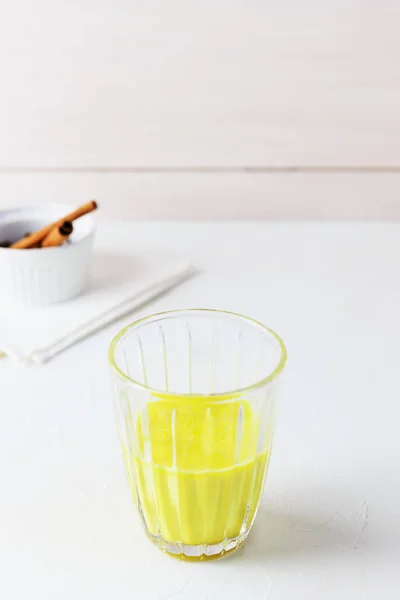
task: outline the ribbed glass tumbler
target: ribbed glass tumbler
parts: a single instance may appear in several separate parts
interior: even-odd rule
[[[286,362],[286,351],[282,340],[271,330],[250,318],[226,312],[200,309],[168,312],[141,319],[121,331],[110,344],[109,357],[115,392],[115,411],[126,471],[134,502],[147,535],[162,550],[185,560],[203,560],[218,557],[238,548],[247,537],[253,523],[262,493],[270,457],[275,424],[278,384]]]

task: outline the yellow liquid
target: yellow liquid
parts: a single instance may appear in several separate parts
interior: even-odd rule
[[[135,504],[149,533],[170,543],[181,542],[188,545],[215,544],[243,535],[252,524],[262,491],[265,474],[269,459],[269,449],[257,454],[257,444],[259,436],[259,420],[254,417],[250,405],[243,401],[216,402],[208,398],[181,398],[161,396],[155,401],[147,404],[148,410],[140,414],[136,422],[134,443],[129,439],[129,447],[123,445],[124,461]],[[270,448],[270,436],[266,433],[264,448]]]

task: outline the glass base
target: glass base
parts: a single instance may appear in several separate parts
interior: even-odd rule
[[[240,548],[244,543],[249,533],[249,529],[246,532],[234,538],[228,538],[217,544],[210,544],[190,545],[179,542],[170,542],[165,540],[160,536],[155,536],[148,532],[147,535],[154,545],[165,553],[180,560],[192,562],[200,562],[219,559],[231,554]]]

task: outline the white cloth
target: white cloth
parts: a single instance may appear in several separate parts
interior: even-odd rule
[[[157,257],[143,256],[111,255],[94,255],[92,278],[88,289],[82,296],[65,303],[39,309],[26,309],[0,308],[0,357],[6,355],[11,358],[28,362],[42,363],[47,361],[60,352],[120,317],[133,311],[147,302],[175,286],[191,275],[192,269],[188,262]]]

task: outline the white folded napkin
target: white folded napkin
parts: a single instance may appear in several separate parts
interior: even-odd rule
[[[28,362],[42,363],[47,361],[60,352],[120,317],[133,311],[147,302],[186,279],[193,272],[188,262],[144,255],[106,254],[94,256],[92,277],[89,288],[82,296],[65,303],[39,309],[18,309],[0,307],[0,355]]]

